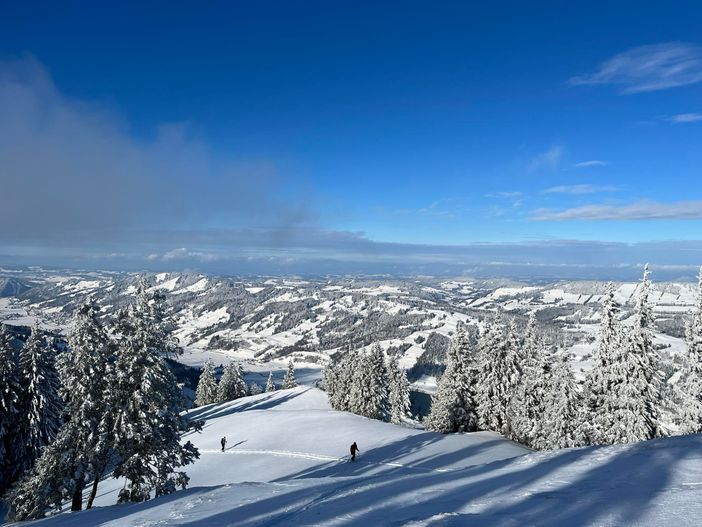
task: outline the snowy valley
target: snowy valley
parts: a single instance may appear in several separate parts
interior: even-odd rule
[[[434,389],[433,373],[442,360],[458,322],[480,327],[500,311],[523,327],[533,311],[552,344],[572,354],[576,376],[588,369],[600,318],[600,310],[607,283],[594,281],[579,281],[538,284],[501,280],[361,277],[305,279],[297,278],[229,278],[186,273],[161,273],[147,276],[154,289],[163,289],[175,316],[175,334],[186,353],[179,359],[189,365],[200,366],[209,358],[218,364],[234,360],[243,361],[262,372],[269,363],[279,368],[290,358],[311,368],[321,368],[331,355],[347,348],[366,349],[377,342],[389,353],[399,357],[401,366],[409,371],[417,389],[430,392]],[[90,295],[110,314],[130,300],[141,275],[100,272],[84,272],[36,269],[1,270],[0,323],[30,326],[36,319],[47,329],[66,333],[76,307]],[[651,297],[656,320],[655,343],[663,356],[670,361],[685,350],[684,323],[695,302],[696,283],[654,282]],[[633,308],[637,283],[616,283],[615,297],[625,314]]]

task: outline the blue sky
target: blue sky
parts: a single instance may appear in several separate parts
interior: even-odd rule
[[[616,242],[621,251],[611,264],[694,265],[694,252],[667,250],[633,251],[630,244],[683,241],[689,246],[702,239],[702,43],[700,2],[520,2],[255,2],[167,2],[137,3],[3,2],[0,24],[0,116],[6,124],[0,132],[0,177],[7,205],[0,214],[0,251],[6,262],[60,262],[123,266],[166,266],[250,270],[242,261],[294,266],[294,271],[335,270],[334,263],[356,261],[354,270],[371,272],[418,259],[423,273],[452,260],[452,272],[468,271],[471,262],[508,258],[524,244],[542,251],[523,264],[577,262],[583,252],[599,262],[603,243]],[[578,242],[570,255],[554,248],[564,241]],[[511,247],[498,255],[485,253],[485,244]],[[455,246],[464,248],[456,262]]]

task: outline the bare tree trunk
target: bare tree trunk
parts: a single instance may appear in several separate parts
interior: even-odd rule
[[[99,483],[102,476],[105,470],[106,463],[105,461],[95,473],[94,478],[92,485],[90,494],[87,502],[86,509],[91,509],[95,498],[97,493]]]
[[[84,480],[82,474],[76,481],[76,486],[73,493],[71,507],[71,511],[73,512],[82,511],[82,503],[84,484]]]

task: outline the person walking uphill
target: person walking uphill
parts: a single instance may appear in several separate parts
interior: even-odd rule
[[[356,442],[353,442],[353,443],[350,448],[351,457],[351,461],[355,461],[356,459],[356,453],[360,451],[357,446]]]
[[[221,449],[223,453],[225,450],[225,446],[227,442],[226,437],[226,436],[221,438]]]

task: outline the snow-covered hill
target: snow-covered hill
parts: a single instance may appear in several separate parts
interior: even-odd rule
[[[479,325],[499,310],[504,310],[520,324],[525,322],[528,313],[535,311],[548,339],[576,356],[575,371],[589,368],[588,358],[598,326],[600,305],[606,284],[602,282],[560,282],[552,284],[529,284],[504,280],[360,278],[295,279],[291,278],[225,278],[186,273],[160,273],[147,276],[153,286],[166,292],[176,320],[175,334],[187,351],[181,360],[197,367],[210,357],[218,364],[236,360],[261,364],[294,358],[297,363],[322,364],[330,355],[351,345],[358,349],[378,343],[387,351],[399,356],[403,367],[410,369],[418,362],[424,364],[423,355],[441,359],[441,354],[427,353],[429,341],[445,348],[459,321]],[[6,274],[7,278],[30,289],[17,289],[12,297],[0,298],[0,322],[30,325],[36,319],[51,329],[67,330],[75,307],[87,296],[94,296],[109,313],[131,300],[138,275],[103,272],[49,271],[33,268]],[[670,357],[685,349],[683,334],[684,319],[695,301],[696,283],[654,283],[652,295],[657,325],[656,345]],[[634,283],[619,283],[615,297],[624,307],[625,318],[638,286]],[[425,371],[417,371],[417,378]]]
[[[370,527],[388,525],[430,526],[615,525],[698,525],[702,512],[702,437],[692,436],[656,440],[628,446],[598,447],[535,453],[489,432],[443,435],[392,425],[329,409],[325,393],[313,388],[301,387],[192,410],[191,416],[206,420],[203,432],[187,436],[201,449],[201,459],[187,469],[191,479],[189,489],[141,504],[113,506],[121,482],[107,481],[102,484],[96,509],[75,514],[68,513],[37,522],[41,527],[95,526],[296,526],[329,525]],[[360,461],[351,464],[346,451],[352,441],[357,441],[361,450]],[[220,452],[219,439],[226,434],[228,440],[227,451]]]

